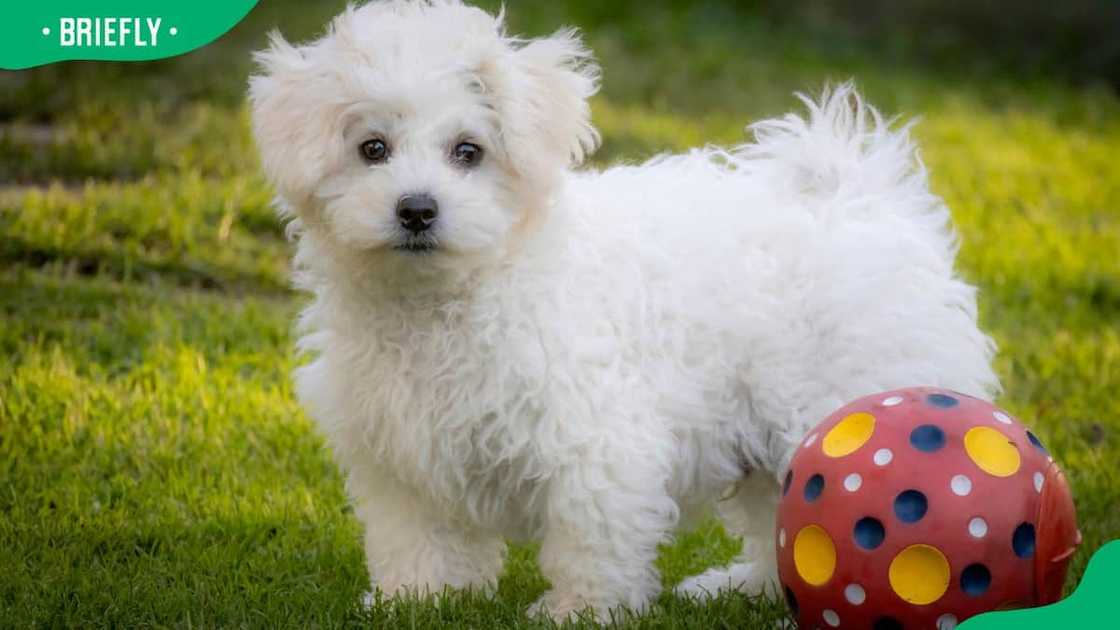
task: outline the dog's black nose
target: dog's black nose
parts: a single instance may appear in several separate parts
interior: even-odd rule
[[[408,195],[401,197],[397,205],[397,215],[402,226],[407,230],[413,233],[419,233],[428,230],[438,217],[438,205],[434,198],[425,194],[418,195]]]

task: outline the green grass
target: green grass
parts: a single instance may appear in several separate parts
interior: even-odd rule
[[[235,626],[548,627],[521,612],[547,587],[528,548],[515,548],[495,599],[456,593],[439,602],[382,601],[366,612],[357,606],[367,583],[357,525],[324,445],[293,399],[288,374],[296,362],[289,326],[303,299],[287,290],[288,245],[268,206],[271,194],[258,172],[242,98],[249,54],[273,25],[298,38],[316,33],[337,5],[266,1],[244,23],[213,46],[172,61],[144,64],[66,64],[0,76],[0,625]],[[1073,584],[1093,550],[1120,534],[1120,440],[1120,127],[1120,100],[1104,87],[1076,86],[1011,67],[971,62],[975,50],[936,60],[820,27],[805,31],[745,9],[683,3],[588,2],[511,2],[514,30],[538,35],[566,22],[582,26],[605,66],[605,88],[593,107],[605,140],[598,164],[709,142],[738,142],[745,123],[795,107],[791,92],[855,76],[870,99],[891,113],[923,115],[917,133],[936,189],[951,205],[962,237],[961,272],[979,285],[983,322],[1001,344],[998,367],[1007,389],[1002,402],[1034,427],[1069,473],[1086,541],[1074,561]],[[665,595],[645,618],[618,620],[633,627],[771,627],[783,615],[779,604],[727,596],[704,606]],[[660,562],[666,584],[730,557],[736,545],[711,523],[665,550]]]

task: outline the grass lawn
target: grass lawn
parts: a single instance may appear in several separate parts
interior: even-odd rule
[[[247,21],[209,48],[173,60],[143,64],[68,64],[0,75],[0,626],[225,626],[524,627],[552,625],[521,612],[546,588],[530,548],[515,548],[495,599],[451,594],[439,606],[415,601],[378,602],[370,611],[358,607],[367,583],[358,527],[324,444],[294,401],[288,375],[295,363],[290,324],[303,299],[286,288],[288,245],[269,207],[271,194],[257,169],[243,95],[251,51],[275,25],[297,39],[315,34],[340,4],[264,0]],[[885,112],[922,115],[916,131],[936,189],[950,203],[962,238],[961,273],[979,285],[983,322],[1000,344],[998,368],[1007,389],[1001,403],[1028,422],[1065,466],[1076,495],[1085,543],[1073,562],[1074,584],[1091,552],[1120,533],[1120,160],[1120,100],[1105,87],[1075,86],[1015,67],[973,63],[969,51],[927,60],[920,52],[867,40],[839,28],[777,23],[744,10],[673,3],[526,1],[508,3],[514,31],[538,35],[567,22],[582,26],[605,67],[605,89],[593,105],[605,141],[597,165],[710,141],[738,142],[744,124],[797,106],[790,92],[852,77]],[[704,606],[664,595],[649,616],[623,621],[636,627],[773,627],[784,613],[780,604],[728,596]],[[732,556],[736,545],[711,524],[665,549],[660,562],[666,585]]]

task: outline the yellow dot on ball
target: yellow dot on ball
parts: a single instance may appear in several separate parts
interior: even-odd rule
[[[1007,477],[1018,471],[1021,461],[1020,455],[1014,443],[1002,433],[990,427],[981,426],[970,429],[965,435],[964,443],[967,454],[979,468],[992,475],[999,477]]]
[[[819,586],[825,584],[831,577],[835,569],[837,557],[833,541],[824,529],[816,525],[809,525],[799,531],[794,542],[794,561],[797,572],[804,581],[813,586]]]
[[[934,547],[922,544],[915,544],[904,549],[895,556],[890,565],[888,575],[890,584],[895,593],[906,602],[918,605],[925,605],[937,601],[947,590],[950,579],[950,566],[944,555]]]
[[[822,442],[822,450],[828,456],[835,458],[843,457],[855,451],[864,445],[871,437],[874,432],[875,424],[875,417],[865,412],[858,412],[849,415],[844,418],[828,432]]]

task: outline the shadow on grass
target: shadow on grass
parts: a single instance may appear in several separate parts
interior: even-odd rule
[[[368,582],[353,528],[296,519],[272,518],[170,523],[158,525],[115,524],[113,517],[100,522],[97,514],[55,516],[49,509],[35,527],[9,533],[0,557],[8,568],[0,590],[0,625],[8,627],[44,625],[62,627],[90,626],[165,626],[198,625],[209,627],[248,625],[258,627],[333,627],[362,625],[363,614],[358,605]]]
[[[79,277],[106,277],[123,282],[133,282],[153,276],[179,287],[233,294],[269,294],[277,296],[292,294],[287,285],[264,273],[254,273],[226,267],[221,267],[202,261],[161,261],[145,260],[117,252],[110,252],[102,250],[76,251],[34,245],[18,238],[6,237],[0,247],[0,265],[22,265],[34,269],[61,268]]]
[[[200,354],[209,365],[234,365],[241,378],[270,383],[287,383],[287,372],[292,366],[290,328],[299,303],[287,294],[278,297],[258,293],[241,295],[168,286],[156,279],[152,284],[122,283],[104,275],[76,280],[52,272],[23,267],[5,271],[0,267],[0,354],[12,367],[60,355],[66,365],[84,378],[97,373],[99,378],[125,377],[134,370],[145,370],[145,360],[174,363],[174,349],[187,347]]]
[[[320,522],[307,518],[276,516],[207,519],[147,525],[132,522],[115,527],[113,514],[55,514],[54,504],[39,514],[40,525],[16,531],[0,553],[11,564],[0,593],[8,622],[65,626],[84,625],[179,625],[184,624],[208,626],[251,625],[261,627],[484,628],[601,628],[585,616],[561,625],[526,611],[546,587],[535,570],[525,572],[523,564],[535,562],[532,548],[513,547],[510,554],[517,568],[502,576],[496,595],[472,591],[445,591],[431,598],[375,596],[367,608],[362,602],[369,588],[358,534],[346,517]],[[707,601],[676,597],[666,590],[642,616],[622,609],[602,626],[648,629],[774,628],[785,616],[785,606],[775,598],[725,594]]]

